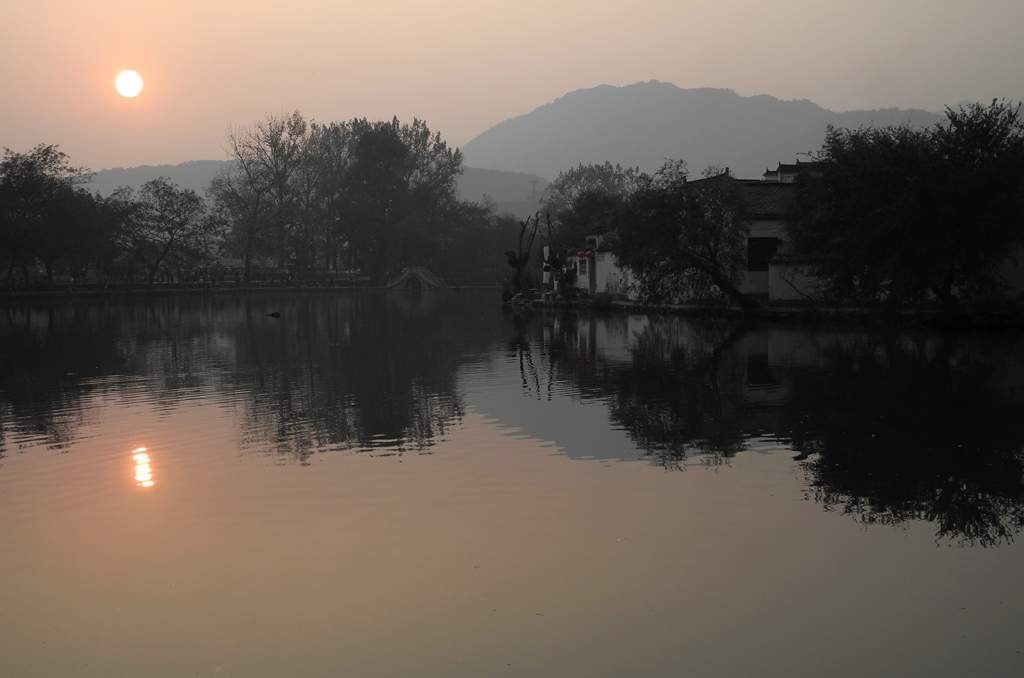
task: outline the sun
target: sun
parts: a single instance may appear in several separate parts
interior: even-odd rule
[[[143,87],[143,81],[141,76],[134,70],[125,70],[118,75],[115,82],[116,90],[123,96],[129,98],[134,97],[139,94]]]

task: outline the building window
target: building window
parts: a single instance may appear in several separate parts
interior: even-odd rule
[[[588,261],[586,258],[578,258],[578,276],[583,277],[588,275],[588,271],[587,267]]]
[[[775,255],[778,245],[778,238],[774,237],[750,237],[748,240],[747,271],[769,271],[769,260]]]

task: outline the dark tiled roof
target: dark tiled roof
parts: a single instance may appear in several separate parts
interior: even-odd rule
[[[773,171],[782,173],[807,172],[812,172],[819,171],[820,164],[812,161],[810,162],[805,162],[798,160],[796,164],[790,164],[778,163],[778,168]]]
[[[751,179],[728,178],[741,184],[742,192],[743,208],[749,218],[779,218],[787,212],[789,203],[792,199],[794,187],[793,183],[784,183]],[[705,185],[726,180],[728,176],[725,173],[708,178],[704,178],[690,181],[687,185],[694,186]]]
[[[743,207],[748,216],[755,218],[774,218],[781,217],[787,210],[793,194],[793,183],[781,183],[752,180],[740,180],[742,185]]]

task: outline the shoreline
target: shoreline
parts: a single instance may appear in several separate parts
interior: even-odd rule
[[[692,304],[648,304],[636,301],[600,299],[548,299],[536,298],[502,305],[512,309],[540,309],[683,316],[692,318],[727,319],[750,323],[773,322],[807,325],[840,325],[862,327],[924,328],[946,330],[995,329],[1024,330],[1024,309],[1008,304],[964,306],[956,316],[947,317],[939,306],[906,307],[897,309],[865,306],[816,305],[805,302],[764,305],[754,313],[745,315],[739,307]],[[404,293],[409,291],[367,285],[321,286],[285,285],[274,283],[237,286],[233,284],[214,285],[184,284],[74,286],[58,289],[41,289],[0,292],[0,306],[12,306],[27,303],[67,303],[79,300],[114,299],[136,300],[152,297],[222,295],[256,295],[290,293],[320,294],[377,291]],[[490,289],[500,292],[501,287],[493,285],[462,285],[418,292],[426,294],[448,291]]]
[[[765,305],[753,313],[745,314],[738,306],[715,306],[692,304],[646,304],[641,302],[618,300],[552,300],[536,299],[520,304],[520,307],[587,310],[597,312],[639,313],[657,315],[676,315],[685,317],[715,319],[728,319],[755,324],[762,322],[790,323],[804,325],[839,325],[857,327],[925,328],[943,330],[1001,329],[1010,330],[1024,330],[1024,310],[1004,305],[998,307],[981,305],[964,306],[956,316],[946,316],[939,306],[888,308],[863,306],[819,305],[803,303]]]
[[[114,284],[102,286],[69,286],[59,289],[41,289],[0,292],[0,306],[5,302],[56,300],[72,301],[78,299],[132,297],[139,298],[154,296],[192,296],[205,295],[284,293],[339,293],[377,291],[403,292],[407,290],[390,289],[385,286],[357,285],[331,286],[282,285],[275,283],[236,286],[232,284],[214,285],[196,283],[192,284],[156,284],[152,286],[133,284]],[[496,285],[462,285],[448,287],[437,290],[491,289],[500,290]],[[424,289],[423,292],[436,291]]]

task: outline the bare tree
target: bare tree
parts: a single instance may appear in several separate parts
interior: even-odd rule
[[[288,115],[269,115],[249,128],[230,128],[227,135],[227,152],[231,163],[211,184],[209,193],[218,211],[229,225],[230,233],[229,246],[239,254],[243,261],[245,280],[250,281],[254,256],[277,254],[279,264],[284,263],[286,234],[295,217],[295,202],[291,183],[301,165],[310,127],[298,111]]]

